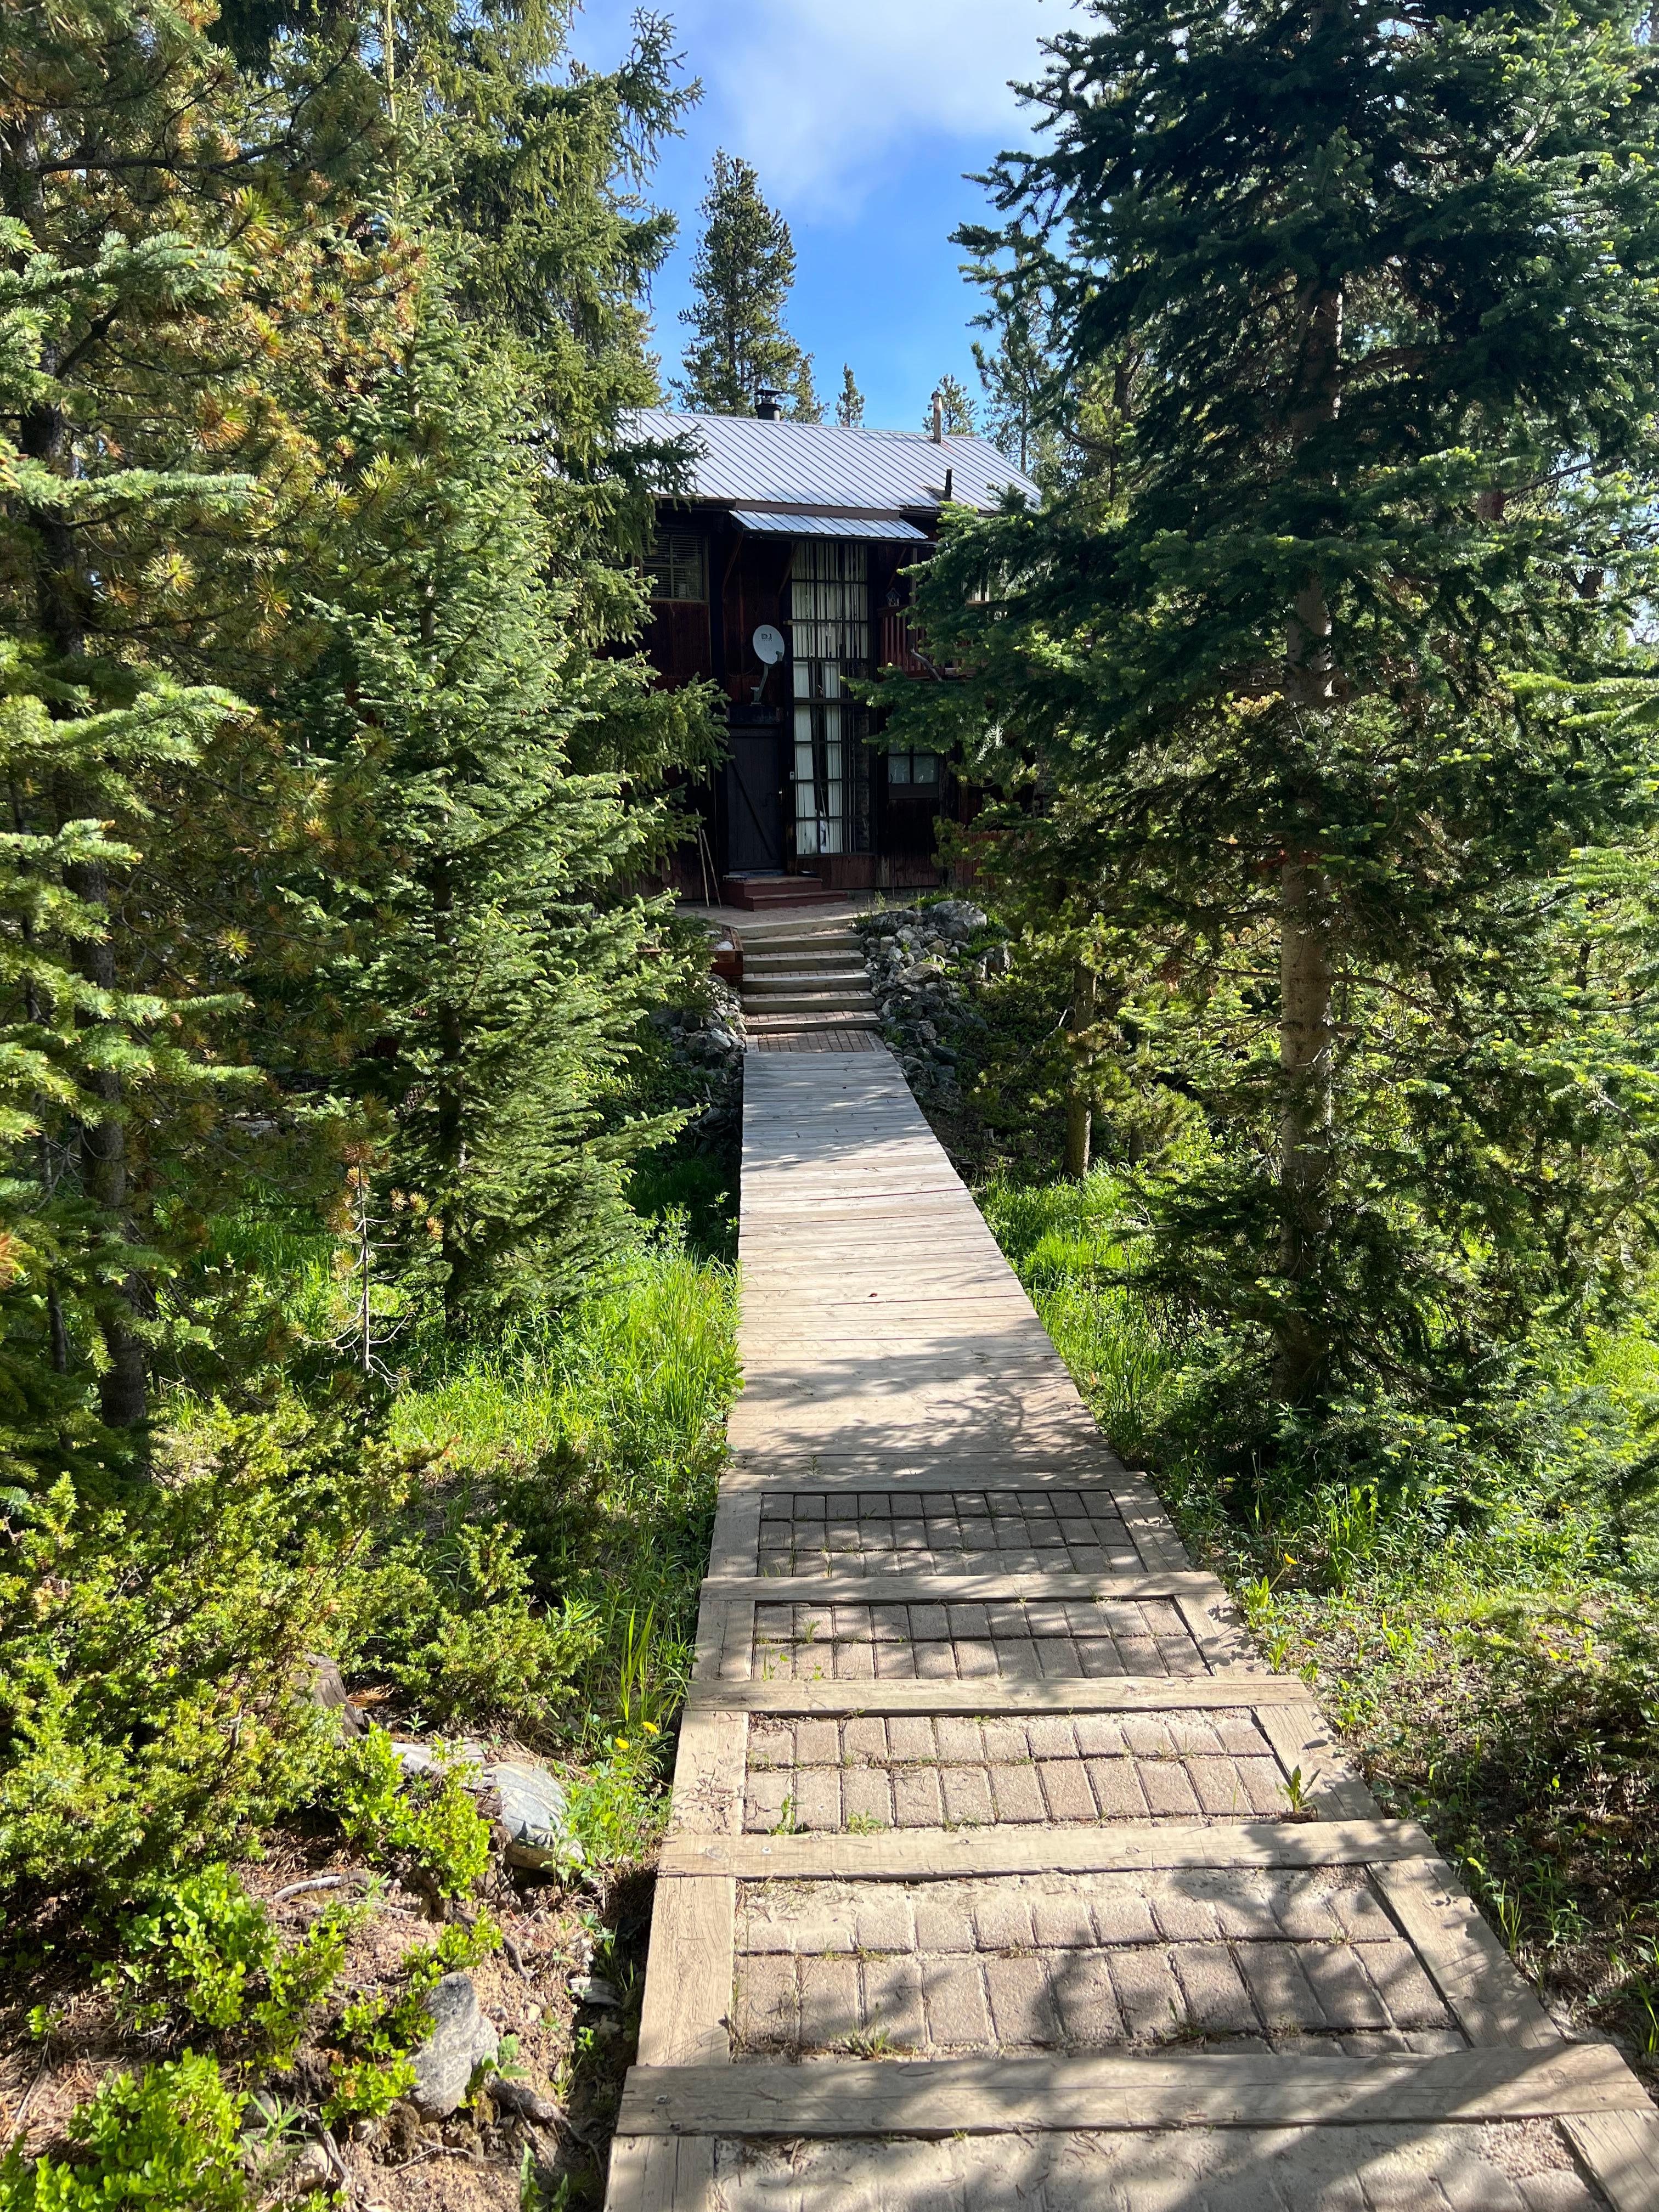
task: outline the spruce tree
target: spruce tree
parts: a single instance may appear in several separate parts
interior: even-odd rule
[[[957,534],[921,587],[938,652],[975,671],[972,684],[908,706],[924,726],[953,720],[975,769],[1005,791],[1003,864],[1086,903],[1124,1075],[1197,1109],[1206,1159],[1160,1194],[1175,1283],[1229,1316],[1260,1396],[1228,1386],[1229,1420],[1264,1407],[1250,1451],[1295,1408],[1338,1425],[1359,1399],[1496,1409],[1540,1307],[1570,1314],[1617,1277],[1616,1147],[1648,1147],[1647,1084],[1607,981],[1562,941],[1577,853],[1643,839],[1652,808],[1645,658],[1633,644],[1648,592],[1659,295],[1654,61],[1635,13],[1237,6],[1132,0],[1057,38],[1038,97],[1052,143],[995,170],[1002,224],[966,234],[989,283],[1052,311],[1062,370],[1079,380],[1133,367],[1133,431],[1117,505],[1088,491]]]
[[[844,365],[842,391],[836,403],[836,421],[843,428],[862,427],[864,421],[866,399],[857,385],[850,365]]]
[[[811,361],[791,337],[782,319],[797,267],[788,225],[763,199],[753,166],[721,150],[716,153],[702,210],[705,225],[693,267],[694,305],[680,315],[694,335],[684,355],[684,376],[674,386],[684,406],[694,411],[732,415],[754,414],[757,394],[768,389],[788,395],[795,419],[816,422],[821,416],[812,386]]]
[[[1060,430],[1054,365],[1038,335],[1038,318],[1029,301],[1012,302],[1005,313],[983,319],[998,331],[999,341],[994,352],[975,340],[972,351],[985,398],[984,434],[1023,471],[1046,486],[1059,483],[1066,470]]]
[[[573,774],[568,758],[586,723],[602,722],[638,684],[634,669],[584,651],[574,635],[574,592],[556,580],[519,364],[460,320],[436,283],[421,301],[403,375],[350,410],[349,433],[397,489],[380,515],[372,553],[314,612],[329,640],[316,665],[282,704],[332,765],[344,848],[356,854],[356,877],[325,890],[339,928],[327,986],[352,1007],[362,1048],[349,1079],[362,1100],[384,1115],[386,1209],[400,1224],[398,1268],[408,1287],[459,1333],[506,1309],[564,1296],[626,1236],[622,1191],[626,1161],[664,1125],[621,1122],[606,1110],[647,999],[661,988],[664,969],[641,957],[659,933],[659,912],[629,890],[663,842],[661,810],[625,801],[614,775]]]

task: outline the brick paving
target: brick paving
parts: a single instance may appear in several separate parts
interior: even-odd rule
[[[841,2050],[939,2057],[1179,2044],[1198,2047],[1303,2048],[1317,2038],[1353,2054],[1462,2051],[1468,2042],[1360,1868],[1291,1873],[1197,1869],[1176,1875],[1023,1877],[917,1884],[746,1884],[738,1905],[735,2035],[744,2056],[800,2057]]]
[[[1142,1564],[1111,1497],[1071,1490],[1041,1494],[1006,1491],[928,1492],[904,1499],[870,1492],[843,1498],[795,1493],[764,1500],[758,1542],[758,1572],[767,1575],[1068,1571],[1081,1573],[1136,1572]]]
[[[1063,1714],[1039,1717],[865,1716],[844,1720],[757,1720],[750,1729],[744,1825],[750,1832],[835,1831],[854,1828],[1094,1823],[1164,1816],[1206,1820],[1273,1817],[1289,1810],[1283,1772],[1253,1714],[1222,1711],[1208,1714]]]
[[[769,1680],[964,1680],[982,1677],[1037,1682],[1133,1676],[1187,1677],[1210,1671],[1205,1656],[1174,1604],[1166,1600],[1030,1598],[977,1603],[869,1604],[757,1603],[755,1611],[753,1668],[758,1678]]]
[[[1246,2134],[1198,2128],[1152,2134],[1076,2133],[923,2141],[721,2143],[714,2166],[722,2212],[1597,2212],[1605,2202],[1578,2172],[1555,2130],[1540,2123],[1502,2128],[1387,2127],[1267,2129]]]

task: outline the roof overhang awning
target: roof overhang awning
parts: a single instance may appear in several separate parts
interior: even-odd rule
[[[732,509],[732,520],[747,532],[766,534],[924,544],[929,542],[924,531],[898,517],[845,516],[800,511],[748,509]]]

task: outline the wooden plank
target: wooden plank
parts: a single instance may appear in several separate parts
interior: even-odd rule
[[[715,2212],[714,2185],[714,2142],[709,2136],[617,2136],[612,2139],[605,2212]]]
[[[704,1592],[700,1596],[692,1671],[692,1680],[718,1680],[720,1675],[721,1654],[727,1628],[726,1608],[718,1598]]]
[[[720,1493],[712,1538],[708,1572],[710,1576],[753,1574],[757,1567],[762,1499],[759,1492],[722,1488]]]
[[[678,2146],[671,2137],[614,2136],[611,2147],[605,2212],[666,2212],[659,2179],[665,2166],[672,2174]]]
[[[764,1492],[831,1496],[861,1491],[905,1495],[921,1493],[987,1495],[1057,1488],[1104,1492],[1111,1495],[1126,1519],[1121,1474],[1108,1453],[1097,1454],[1088,1464],[1011,1472],[1005,1460],[986,1473],[942,1478],[936,1468],[902,1467],[867,1474],[857,1468],[826,1464],[814,1458],[791,1454],[775,1461],[751,1446],[735,1455],[721,1479],[721,1491],[751,1488]],[[1181,1553],[1178,1564],[1186,1566],[1185,1554]]]
[[[1305,1705],[1308,1688],[1299,1677],[1227,1670],[1212,1674],[1166,1678],[1124,1676],[1048,1681],[989,1678],[929,1680],[692,1682],[688,1695],[687,1712],[711,1709],[820,1717],[902,1714],[992,1717],[1021,1714],[1190,1711],[1244,1708],[1265,1716],[1279,1705]]]
[[[1257,1717],[1258,1725],[1268,1741],[1287,1778],[1297,1771],[1309,1808],[1323,1818],[1374,1818],[1376,1808],[1370,1790],[1347,1768],[1318,1707],[1310,1701],[1266,1707]]]
[[[1650,2109],[1646,2112],[1622,2110],[1571,2115],[1564,2119],[1565,2129],[1579,2156],[1616,2212],[1659,2212],[1659,2115]]]
[[[741,1708],[708,1705],[687,1709],[683,1717],[677,1752],[668,1833],[735,1834],[741,1828],[747,1749],[747,1715]]]
[[[1188,1569],[1139,1575],[1060,1572],[884,1574],[876,1577],[834,1575],[787,1578],[748,1576],[705,1579],[702,1590],[723,1601],[760,1599],[769,1602],[787,1601],[796,1584],[801,1585],[798,1601],[805,1604],[947,1604],[1009,1601],[1137,1601],[1156,1599],[1226,1599],[1220,1583],[1207,1572]]]
[[[1302,1822],[1254,1820],[1208,1824],[1188,1821],[1108,1823],[1095,1826],[1013,1825],[958,1830],[888,1830],[875,1833],[680,1836],[663,1844],[659,1879],[730,1875],[740,1881],[820,1881],[918,1882],[1054,1873],[1079,1874],[1237,1867],[1255,1869],[1362,1865],[1434,1857],[1436,1846],[1416,1823],[1395,1821]]]
[[[1483,2124],[1490,2122],[1653,2109],[1618,2054],[1607,2045],[1558,2044],[1551,2051],[1484,2050],[1422,2057],[1372,2057],[1245,2052],[962,2059],[927,2063],[820,2061],[806,2066],[756,2062],[717,2069],[634,2068],[625,2083],[618,2124],[623,2132],[801,2138],[1086,2130],[1120,2131],[1181,2126],[1255,2130],[1295,2126]]]
[[[1231,1608],[1225,1592],[1212,1577],[1213,1593],[1202,1593],[1188,1586],[1187,1580],[1172,1572],[1162,1577],[1173,1584],[1179,1580],[1181,1586],[1170,1593],[1192,1639],[1212,1668],[1233,1663],[1249,1666],[1251,1656],[1242,1623],[1231,1624],[1224,1617]]]
[[[1542,2049],[1561,2041],[1558,2030],[1449,1867],[1436,1860],[1379,1871],[1376,1881],[1383,1898],[1462,2027],[1474,2044]]]
[[[666,2067],[730,2065],[730,2012],[734,1972],[737,1886],[733,1878],[710,1875],[702,1880],[659,1883],[655,1892],[638,2048],[641,2064]]]

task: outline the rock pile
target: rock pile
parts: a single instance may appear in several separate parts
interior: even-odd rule
[[[971,986],[1008,967],[1007,946],[987,940],[990,922],[984,910],[963,899],[947,899],[933,904],[866,914],[854,922],[865,941],[866,964],[884,1036],[911,1085],[947,1109],[961,1103],[957,1067],[967,1034],[986,1025],[971,999]]]
[[[744,1021],[738,994],[720,976],[710,976],[707,1003],[703,1007],[672,1007],[655,1010],[651,1018],[671,1047],[675,1058],[683,1101],[696,1108],[689,1127],[692,1136],[712,1147],[736,1140],[740,1132]]]

